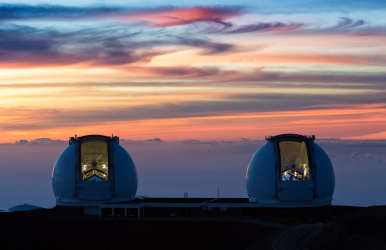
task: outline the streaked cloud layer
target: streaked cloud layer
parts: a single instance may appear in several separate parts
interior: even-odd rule
[[[320,138],[357,138],[386,139],[386,133],[386,19],[384,12],[386,5],[379,1],[368,1],[365,6],[359,1],[336,1],[325,8],[318,2],[287,1],[282,4],[252,5],[220,5],[215,2],[207,2],[214,5],[171,5],[167,2],[158,2],[158,6],[126,4],[105,6],[92,4],[81,6],[71,2],[64,6],[52,1],[52,5],[4,4],[0,6],[0,120],[1,142],[47,137],[61,139],[74,134],[119,134],[121,138],[139,139],[158,138],[169,140],[223,140],[245,138],[259,139],[267,134],[290,133],[315,134]]]

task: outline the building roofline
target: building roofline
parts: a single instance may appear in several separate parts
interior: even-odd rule
[[[265,136],[265,139],[268,141],[280,139],[287,138],[293,138],[305,140],[303,139],[309,139],[313,140],[315,139],[315,135],[309,135],[291,134],[278,134],[280,135],[270,136]]]

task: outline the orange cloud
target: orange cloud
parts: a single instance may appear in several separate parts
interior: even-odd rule
[[[98,122],[92,120],[88,123],[86,119],[74,126],[68,117],[70,123],[59,123],[49,119],[49,115],[40,117],[39,111],[29,111],[23,110],[16,114],[2,112],[3,123],[22,124],[26,118],[29,129],[13,129],[2,132],[1,142],[11,142],[22,139],[31,140],[36,138],[47,137],[54,139],[64,139],[73,134],[83,135],[96,133],[108,135],[114,133],[125,139],[137,139],[160,138],[164,140],[198,139],[203,140],[217,140],[246,138],[255,139],[262,139],[265,135],[285,133],[315,134],[320,138],[364,138],[368,135],[375,134],[368,139],[385,139],[384,130],[386,123],[386,105],[381,103],[366,105],[348,105],[335,109],[331,108],[295,111],[245,112],[221,113],[217,115],[181,118],[171,118],[127,120],[115,120],[102,119]],[[33,125],[47,122],[51,127],[38,128]],[[59,116],[68,116],[69,114],[64,113]],[[28,118],[36,115],[36,119]]]

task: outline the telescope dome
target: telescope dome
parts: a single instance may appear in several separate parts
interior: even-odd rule
[[[282,134],[284,135],[270,136],[266,138],[267,143],[260,147],[254,155],[251,160],[248,167],[246,177],[246,185],[249,198],[251,202],[270,204],[273,206],[286,206],[290,207],[297,206],[322,206],[331,204],[335,183],[334,170],[331,162],[328,156],[324,150],[314,142],[315,136],[306,136],[291,134]]]
[[[79,205],[90,202],[121,201],[126,201],[135,199],[138,181],[137,173],[135,165],[131,157],[125,149],[119,145],[119,138],[96,135],[90,135],[81,137],[71,137],[68,146],[59,156],[55,164],[52,175],[52,185],[57,205],[72,206],[77,204]]]

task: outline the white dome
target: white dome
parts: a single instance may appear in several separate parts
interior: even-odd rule
[[[35,210],[44,209],[44,208],[32,205],[26,204],[21,204],[23,205],[18,205],[10,208],[7,210],[11,212],[18,211],[26,211]]]
[[[96,135],[75,138],[71,138],[69,146],[61,153],[56,162],[53,170],[52,179],[52,183],[54,194],[56,198],[57,205],[74,205],[71,203],[78,203],[108,201],[125,201],[135,199],[138,182],[138,178],[136,168],[132,159],[126,150],[120,146],[118,137],[108,137]]]
[[[251,202],[279,204],[285,206],[291,203],[303,206],[308,203],[318,203],[321,205],[326,205],[331,204],[335,183],[333,167],[331,162],[325,151],[314,142],[314,137],[309,137],[298,135],[286,134],[288,135],[280,135],[267,138],[267,143],[258,149],[252,158],[247,169],[246,182],[247,191]]]

